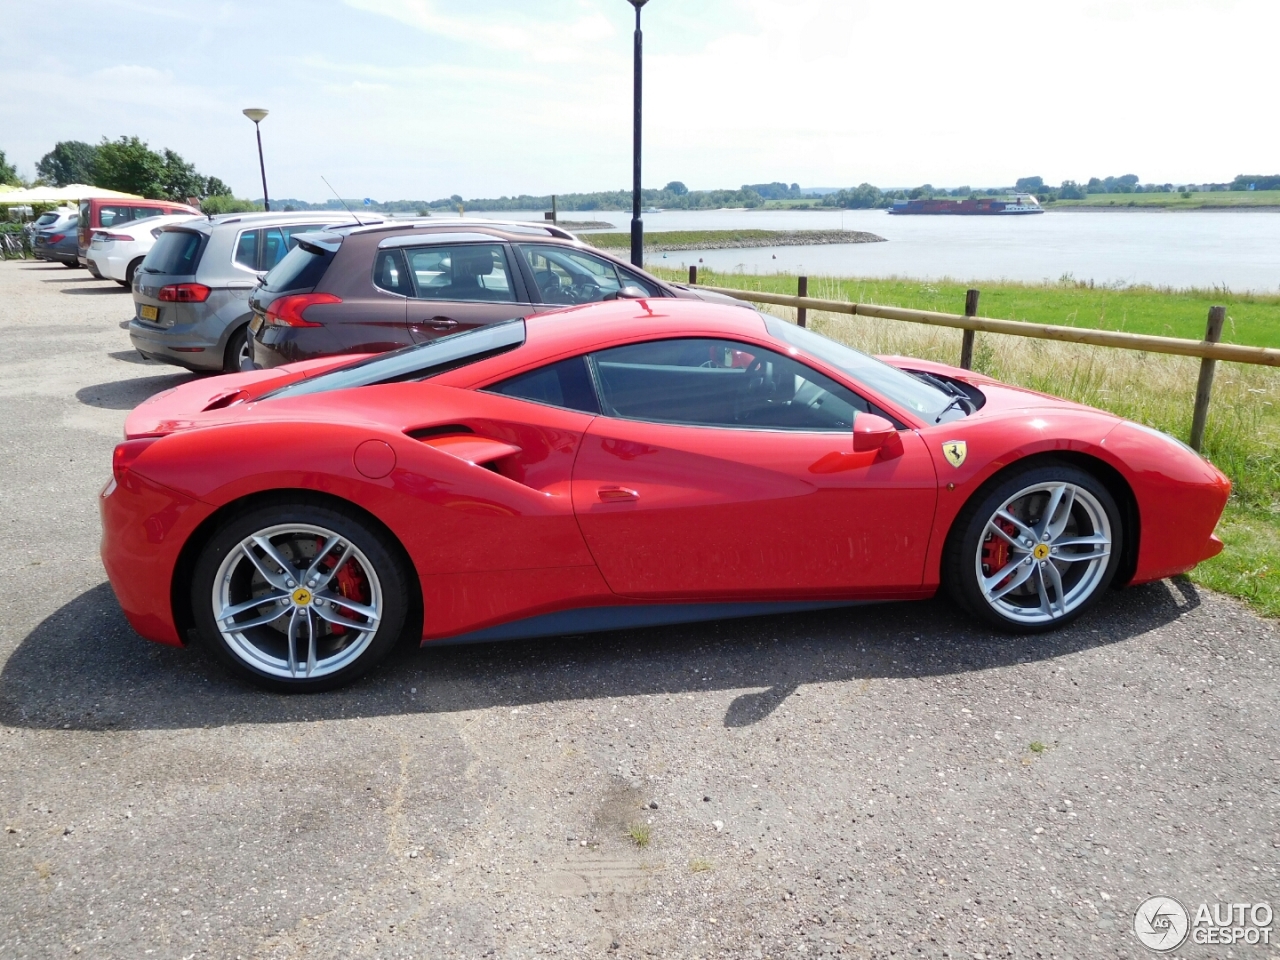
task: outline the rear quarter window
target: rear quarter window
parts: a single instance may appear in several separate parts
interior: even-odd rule
[[[274,293],[288,291],[312,289],[319,283],[334,255],[328,251],[308,243],[301,243],[286,254],[282,260],[266,274],[263,284],[264,289]]]
[[[203,246],[203,236],[198,232],[176,230],[162,232],[153,247],[146,256],[140,269],[144,272],[169,275],[192,275],[196,272]]]

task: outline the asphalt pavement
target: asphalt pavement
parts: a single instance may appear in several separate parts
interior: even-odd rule
[[[168,649],[141,640],[124,621],[99,562],[97,498],[129,407],[191,375],[140,359],[128,342],[129,292],[59,265],[0,262],[0,555],[5,559],[0,626],[0,958],[85,958],[858,957],[1155,957],[1133,934],[1134,913],[1146,898],[1164,894],[1187,904],[1280,902],[1280,739],[1277,629],[1239,604],[1176,580],[1114,593],[1088,618],[1052,636],[1016,639],[987,632],[941,600],[474,647],[401,650],[352,689],[300,698],[266,694],[231,679],[202,649]],[[1182,957],[1277,957],[1277,946],[1188,944]]]

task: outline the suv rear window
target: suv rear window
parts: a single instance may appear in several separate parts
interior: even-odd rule
[[[193,275],[196,271],[199,261],[203,238],[200,233],[182,230],[162,231],[155,244],[146,256],[140,268],[145,273],[172,275]]]
[[[268,272],[263,282],[264,289],[274,293],[298,290],[310,290],[318,284],[334,254],[310,243],[301,243],[293,249],[274,267]]]

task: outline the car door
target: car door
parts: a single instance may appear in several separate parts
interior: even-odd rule
[[[426,243],[400,248],[411,287],[407,309],[408,326],[415,343],[493,323],[527,316],[531,308],[512,269],[506,244],[495,240],[491,242]]]
[[[795,598],[907,591],[920,585],[937,494],[935,470],[925,445],[912,430],[900,429],[901,454],[853,453],[851,421],[875,408],[853,391],[794,359],[749,343],[699,338],[654,341],[606,350],[589,357],[603,412],[590,426],[572,473],[574,506],[586,541],[611,590],[623,595],[652,598]]]

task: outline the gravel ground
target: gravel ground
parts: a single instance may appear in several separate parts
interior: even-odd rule
[[[0,262],[0,422],[4,579],[0,633],[0,958],[697,957],[1143,957],[1132,915],[1143,898],[1164,893],[1187,903],[1276,901],[1280,836],[1276,629],[1235,603],[1175,581],[1113,594],[1091,618],[1050,637],[1017,641],[987,633],[938,601],[499,645],[403,651],[351,690],[302,698],[268,695],[233,682],[200,649],[165,649],[140,640],[124,622],[97,559],[96,497],[128,407],[187,376],[136,357],[121,326],[132,310],[127,292],[64,267]],[[1276,957],[1277,948],[1187,946],[1188,957]]]

